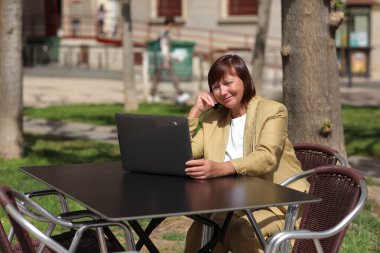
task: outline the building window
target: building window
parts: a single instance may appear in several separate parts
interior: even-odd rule
[[[182,15],[182,0],[158,0],[158,13],[157,11],[158,17],[174,16],[181,17]]]
[[[360,76],[369,77],[370,75],[371,42],[370,38],[371,32],[371,2],[363,2],[363,5],[346,5],[345,19],[344,22],[337,31],[336,36],[337,57],[341,76]]]
[[[220,8],[220,16],[217,24],[223,25],[238,24],[253,24],[257,23],[258,6],[259,2],[258,0],[220,0],[219,4]]]
[[[247,15],[257,15],[257,0],[228,0],[228,14],[232,16]]]

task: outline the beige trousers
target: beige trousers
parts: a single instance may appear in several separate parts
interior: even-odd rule
[[[263,252],[263,251],[254,231],[250,224],[246,215],[242,212],[235,212],[233,216],[223,239],[219,241],[213,252],[218,253],[225,253],[229,251],[233,253],[238,253]],[[278,216],[268,209],[264,209],[253,212],[253,214],[265,238],[270,236],[277,232],[282,230],[284,226],[284,216]],[[187,233],[185,251],[185,253],[194,253],[199,251],[200,247],[203,225],[197,222],[193,222]],[[221,227],[223,223],[226,215],[225,213],[215,214],[214,221],[217,222]]]

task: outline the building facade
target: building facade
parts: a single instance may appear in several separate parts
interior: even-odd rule
[[[136,52],[135,56],[136,64],[141,64],[143,58],[142,53],[147,47],[147,42],[155,40],[163,26],[165,16],[174,16],[177,23],[172,34],[175,40],[195,42],[194,55],[201,55],[207,60],[227,52],[236,52],[244,55],[246,59],[250,61],[256,32],[258,0],[131,0],[131,12],[133,27],[133,35]],[[122,61],[120,57],[123,16],[123,0],[24,0],[25,7],[24,24],[29,24],[25,28],[26,41],[32,41],[42,37],[47,41],[59,40],[60,51],[50,55],[56,56],[61,64],[72,65],[86,65],[116,69],[121,68]],[[350,17],[340,29],[337,38],[338,55],[341,66],[342,74],[347,74],[349,68],[354,75],[369,77],[380,77],[380,63],[375,60],[380,56],[380,0],[346,0]],[[267,65],[274,67],[281,67],[281,60],[279,51],[281,44],[281,1],[272,1],[269,32],[267,43]],[[101,4],[106,9],[102,28],[104,32],[99,35],[97,13]]]

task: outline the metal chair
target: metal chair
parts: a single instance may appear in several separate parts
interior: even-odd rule
[[[5,186],[0,186],[0,203],[5,210],[11,223],[18,241],[19,245],[12,245],[10,239],[9,241],[2,225],[0,223],[0,248],[4,253],[19,252],[20,248],[24,252],[51,252],[51,250],[58,252],[120,252],[125,250],[120,243],[104,236],[102,229],[110,226],[118,226],[122,228],[127,246],[134,251],[134,241],[129,227],[124,222],[111,222],[104,220],[92,220],[77,222],[72,222],[71,219],[82,218],[83,216],[74,213],[70,216],[67,212],[66,217],[56,217],[27,197],[23,194],[16,192]],[[34,219],[52,224],[60,225],[71,230],[53,236],[49,236],[38,229],[28,221],[24,215],[28,216],[30,219]],[[29,234],[30,234],[38,239],[31,241]]]
[[[335,165],[338,163],[343,166],[347,166],[347,164],[341,155],[336,150],[324,145],[319,144],[305,143],[299,143],[294,145],[294,149],[296,154],[297,159],[300,161],[303,172],[317,167],[329,165]],[[253,210],[247,209],[243,210],[246,214],[251,225],[256,231],[260,230],[260,229],[252,214]],[[267,243],[265,239],[259,235],[259,240],[262,247],[265,248]],[[290,211],[290,215],[291,215],[298,210],[299,206],[295,204]],[[293,180],[290,178],[279,184],[284,186],[288,185],[288,180]],[[293,223],[287,222],[286,223],[285,229],[289,227]],[[206,236],[209,232],[205,232]]]
[[[296,239],[292,251],[293,253],[302,252],[306,252],[310,253],[315,252],[326,252],[333,253],[338,252],[348,227],[351,222],[359,213],[364,206],[368,195],[368,191],[367,186],[363,177],[360,173],[353,169],[345,166],[330,165],[309,170],[296,175],[287,181],[286,185],[299,179],[305,177],[310,177],[310,189],[309,193],[322,198],[321,202],[305,205],[299,230],[286,230],[278,233],[271,237],[265,249],[265,253],[272,253],[277,252],[279,246],[282,245],[282,250],[287,251],[285,244],[281,244],[290,239]]]
[[[341,155],[336,150],[324,145],[319,144],[305,143],[299,143],[294,145],[294,148],[296,155],[302,166],[302,170],[306,171],[307,170],[322,166],[331,165],[335,165],[339,162],[340,165],[344,166],[348,166],[347,163]]]
[[[347,166],[347,164],[341,155],[336,150],[324,145],[318,144],[304,143],[294,144],[294,149],[298,160],[301,162],[301,166],[303,171],[307,171],[313,169],[317,167],[329,165],[335,165],[338,163],[343,166]],[[298,212],[299,205],[294,205],[288,211],[287,219],[285,223],[285,229],[289,229],[295,222],[293,214]],[[258,224],[251,213],[255,210],[247,209],[242,211],[244,211],[247,216],[248,220],[255,231],[259,231],[260,229]],[[202,245],[204,245],[209,239],[211,232],[211,228],[204,226],[203,230]],[[258,238],[262,248],[266,248],[267,242],[262,235],[258,234]],[[291,177],[280,184],[286,186],[294,179]]]

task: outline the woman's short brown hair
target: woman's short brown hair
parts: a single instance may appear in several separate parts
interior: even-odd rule
[[[242,100],[242,104],[247,105],[251,98],[255,96],[256,92],[253,81],[246,64],[240,56],[236,55],[224,55],[216,60],[212,65],[209,71],[208,76],[208,84],[211,93],[212,91],[212,85],[219,81],[227,74],[235,75],[239,77],[242,81],[244,86],[244,92]]]

